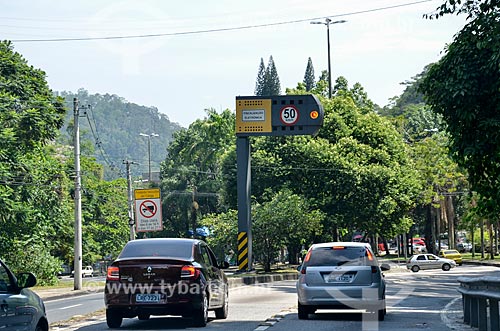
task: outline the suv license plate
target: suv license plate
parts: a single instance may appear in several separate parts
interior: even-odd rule
[[[328,282],[346,282],[344,283],[350,282],[352,281],[353,275],[351,274],[330,274],[328,278]]]
[[[136,302],[139,303],[159,303],[161,298],[160,299],[160,294],[136,294]]]

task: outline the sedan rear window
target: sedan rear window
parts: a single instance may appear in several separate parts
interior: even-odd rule
[[[120,254],[118,258],[155,257],[164,257],[176,259],[190,259],[193,254],[193,245],[191,241],[173,240],[138,240],[127,243]]]
[[[345,264],[352,265],[376,265],[373,257],[365,247],[319,247],[312,251],[309,261],[307,262],[307,266],[340,266]]]

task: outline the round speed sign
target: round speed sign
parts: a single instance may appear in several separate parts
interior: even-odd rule
[[[299,117],[299,113],[298,109],[293,106],[289,105],[281,109],[280,116],[281,121],[286,125],[293,125],[298,121]]]

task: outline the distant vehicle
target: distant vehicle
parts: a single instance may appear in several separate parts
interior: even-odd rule
[[[43,302],[39,296],[28,288],[36,285],[36,277],[31,273],[24,273],[14,276],[8,267],[0,260],[0,330],[35,331],[48,331],[49,327],[45,307]]]
[[[472,244],[467,242],[461,242],[456,245],[457,249],[460,253],[471,252],[472,252]]]
[[[407,268],[414,272],[418,272],[420,270],[433,269],[437,269],[441,268],[442,270],[447,271],[456,266],[455,261],[448,259],[439,257],[433,254],[418,254],[411,256],[407,263]]]
[[[94,271],[92,266],[85,266],[83,267],[82,268],[82,278],[89,277],[93,277]],[[71,276],[72,277],[74,277],[74,271],[72,271]]]
[[[444,258],[450,259],[453,260],[460,266],[463,264],[462,260],[462,256],[459,252],[458,250],[447,250],[443,249],[439,251],[438,256]]]
[[[337,308],[350,309],[364,309],[370,313],[376,313],[379,320],[384,320],[386,312],[385,294],[386,286],[381,270],[390,270],[388,265],[379,266],[376,258],[369,244],[354,242],[335,242],[329,243],[315,244],[311,246],[300,268],[299,278],[297,282],[298,304],[298,319],[308,319],[309,314],[314,314],[316,310]]]
[[[152,315],[179,315],[192,318],[194,326],[205,327],[208,321],[208,310],[214,310],[217,319],[226,319],[228,314],[228,280],[222,269],[229,267],[227,261],[219,265],[214,254],[204,241],[191,239],[155,238],[129,241],[125,246],[118,257],[107,270],[105,293],[106,319],[108,327],[117,328],[121,326],[123,318],[133,318],[137,316],[140,320],[147,320]]]
[[[421,238],[413,238],[412,240],[412,244],[415,245],[426,246],[426,245],[425,241]]]

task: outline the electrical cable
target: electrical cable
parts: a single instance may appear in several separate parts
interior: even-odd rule
[[[80,41],[108,40],[134,39],[173,36],[194,35],[212,33],[259,28],[292,24],[307,22],[327,18],[332,18],[349,16],[363,14],[380,11],[404,7],[433,1],[431,0],[422,0],[409,3],[394,5],[347,13],[317,17],[293,20],[278,22],[233,27],[186,31],[166,33],[147,34],[137,35],[114,36],[100,37],[59,38],[45,39],[13,39],[12,42],[20,43],[25,42],[57,42]]]

